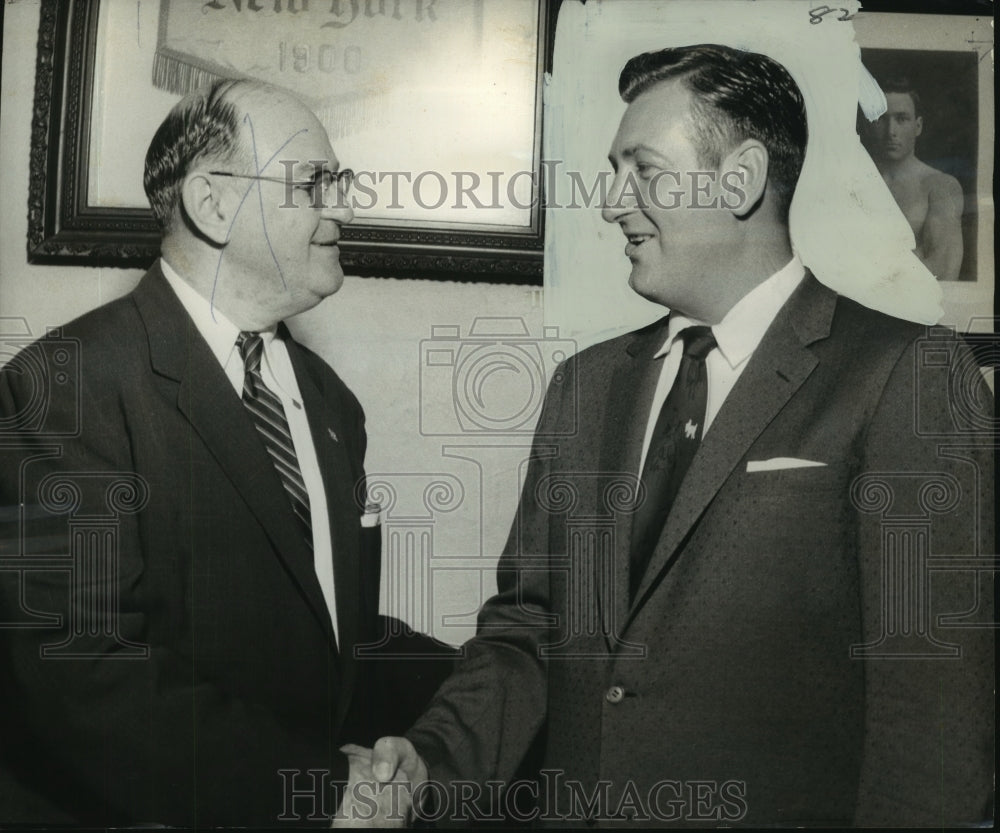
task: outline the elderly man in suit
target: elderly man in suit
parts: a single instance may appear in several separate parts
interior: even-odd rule
[[[623,229],[633,290],[671,310],[652,326],[589,348],[566,362],[548,391],[510,540],[498,566],[498,593],[484,605],[467,656],[405,738],[383,738],[375,747],[375,775],[403,774],[418,786],[413,810],[419,817],[510,813],[544,822],[664,825],[944,825],[990,819],[993,750],[992,527],[992,440],[952,409],[951,394],[990,409],[979,371],[957,339],[867,309],[824,287],[803,267],[790,246],[787,214],[808,141],[803,99],[786,69],[764,56],[712,44],[642,54],[625,65],[619,88],[628,105],[609,154],[616,177],[603,216]],[[542,750],[541,780],[510,784],[507,801],[490,781],[509,782],[536,736]],[[448,788],[458,778],[482,787]],[[536,798],[529,812],[516,798]]]
[[[283,91],[249,81],[223,81],[183,98],[161,125],[147,152],[144,184],[162,235],[162,256],[133,291],[24,349],[0,374],[0,491],[3,507],[2,644],[3,766],[10,794],[0,812],[3,822],[269,826],[284,821],[327,823],[338,807],[335,790],[362,761],[339,750],[347,742],[371,742],[372,672],[354,656],[356,645],[378,642],[379,529],[364,519],[365,416],[356,398],[327,364],[291,338],[281,319],[311,308],[342,285],[337,241],[353,214],[345,201],[352,174],[341,168],[322,124],[299,101]]]

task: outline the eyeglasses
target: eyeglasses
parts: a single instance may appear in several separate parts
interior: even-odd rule
[[[312,179],[300,181],[291,180],[283,177],[274,177],[242,174],[231,172],[214,170],[207,172],[211,175],[253,180],[277,182],[305,192],[308,196],[313,206],[318,208],[323,207],[323,200],[336,183],[338,201],[334,207],[342,207],[351,187],[355,175],[353,170],[348,168],[336,171],[332,171],[325,169],[318,170],[316,174]],[[317,201],[317,193],[321,201]]]

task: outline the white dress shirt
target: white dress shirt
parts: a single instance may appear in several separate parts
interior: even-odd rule
[[[723,319],[711,328],[718,345],[705,357],[708,387],[706,412],[702,434],[704,438],[721,407],[774,318],[802,280],[805,269],[796,255],[788,264],[757,286],[734,305]],[[663,362],[646,429],[639,469],[641,474],[660,410],[675,380],[683,353],[683,339],[677,338],[685,328],[704,323],[673,312],[669,318],[667,340],[653,358]]]
[[[331,617],[335,634],[338,635],[332,553],[332,542],[325,490],[310,428],[293,368],[284,341],[275,337],[275,327],[260,333],[263,343],[261,375],[265,385],[280,398],[289,427],[297,459],[309,497],[315,571]],[[235,393],[242,401],[245,373],[244,362],[236,343],[240,331],[225,315],[175,272],[162,257],[161,266],[165,277],[227,376]]]

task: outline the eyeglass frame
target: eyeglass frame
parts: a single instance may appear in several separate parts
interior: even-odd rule
[[[356,174],[350,167],[333,171],[324,168],[318,171],[318,178],[297,181],[282,177],[242,174],[234,172],[215,170],[208,171],[208,175],[263,181],[276,182],[294,188],[321,188],[320,195],[324,197],[330,188],[336,183],[338,198],[338,203],[332,207],[340,208],[345,206],[340,204],[339,200],[347,197]],[[316,191],[307,192],[311,201],[311,207],[318,208],[328,207],[322,202],[316,202]],[[285,207],[295,207],[290,205]]]

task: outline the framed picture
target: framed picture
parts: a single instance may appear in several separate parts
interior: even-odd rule
[[[320,116],[342,164],[356,172],[353,196],[356,221],[344,229],[343,262],[350,274],[542,283],[543,217],[541,148],[542,74],[551,53],[549,33],[557,10],[558,0],[340,0],[311,4],[306,0],[142,0],[136,4],[116,0],[42,0],[30,164],[28,262],[145,267],[158,255],[159,234],[141,187],[144,151],[167,110],[185,93],[218,77],[253,78],[293,89]]]
[[[924,248],[928,217],[938,202],[953,201],[951,236],[958,241],[956,266],[940,276],[946,323],[969,335],[992,330],[994,274],[992,179],[993,175],[993,71],[990,58],[994,42],[989,17],[873,13],[861,12],[853,22],[865,67],[886,93],[889,108],[879,127],[859,117],[859,133],[914,231],[919,253]],[[894,171],[902,166],[915,170],[916,176],[897,176]]]

